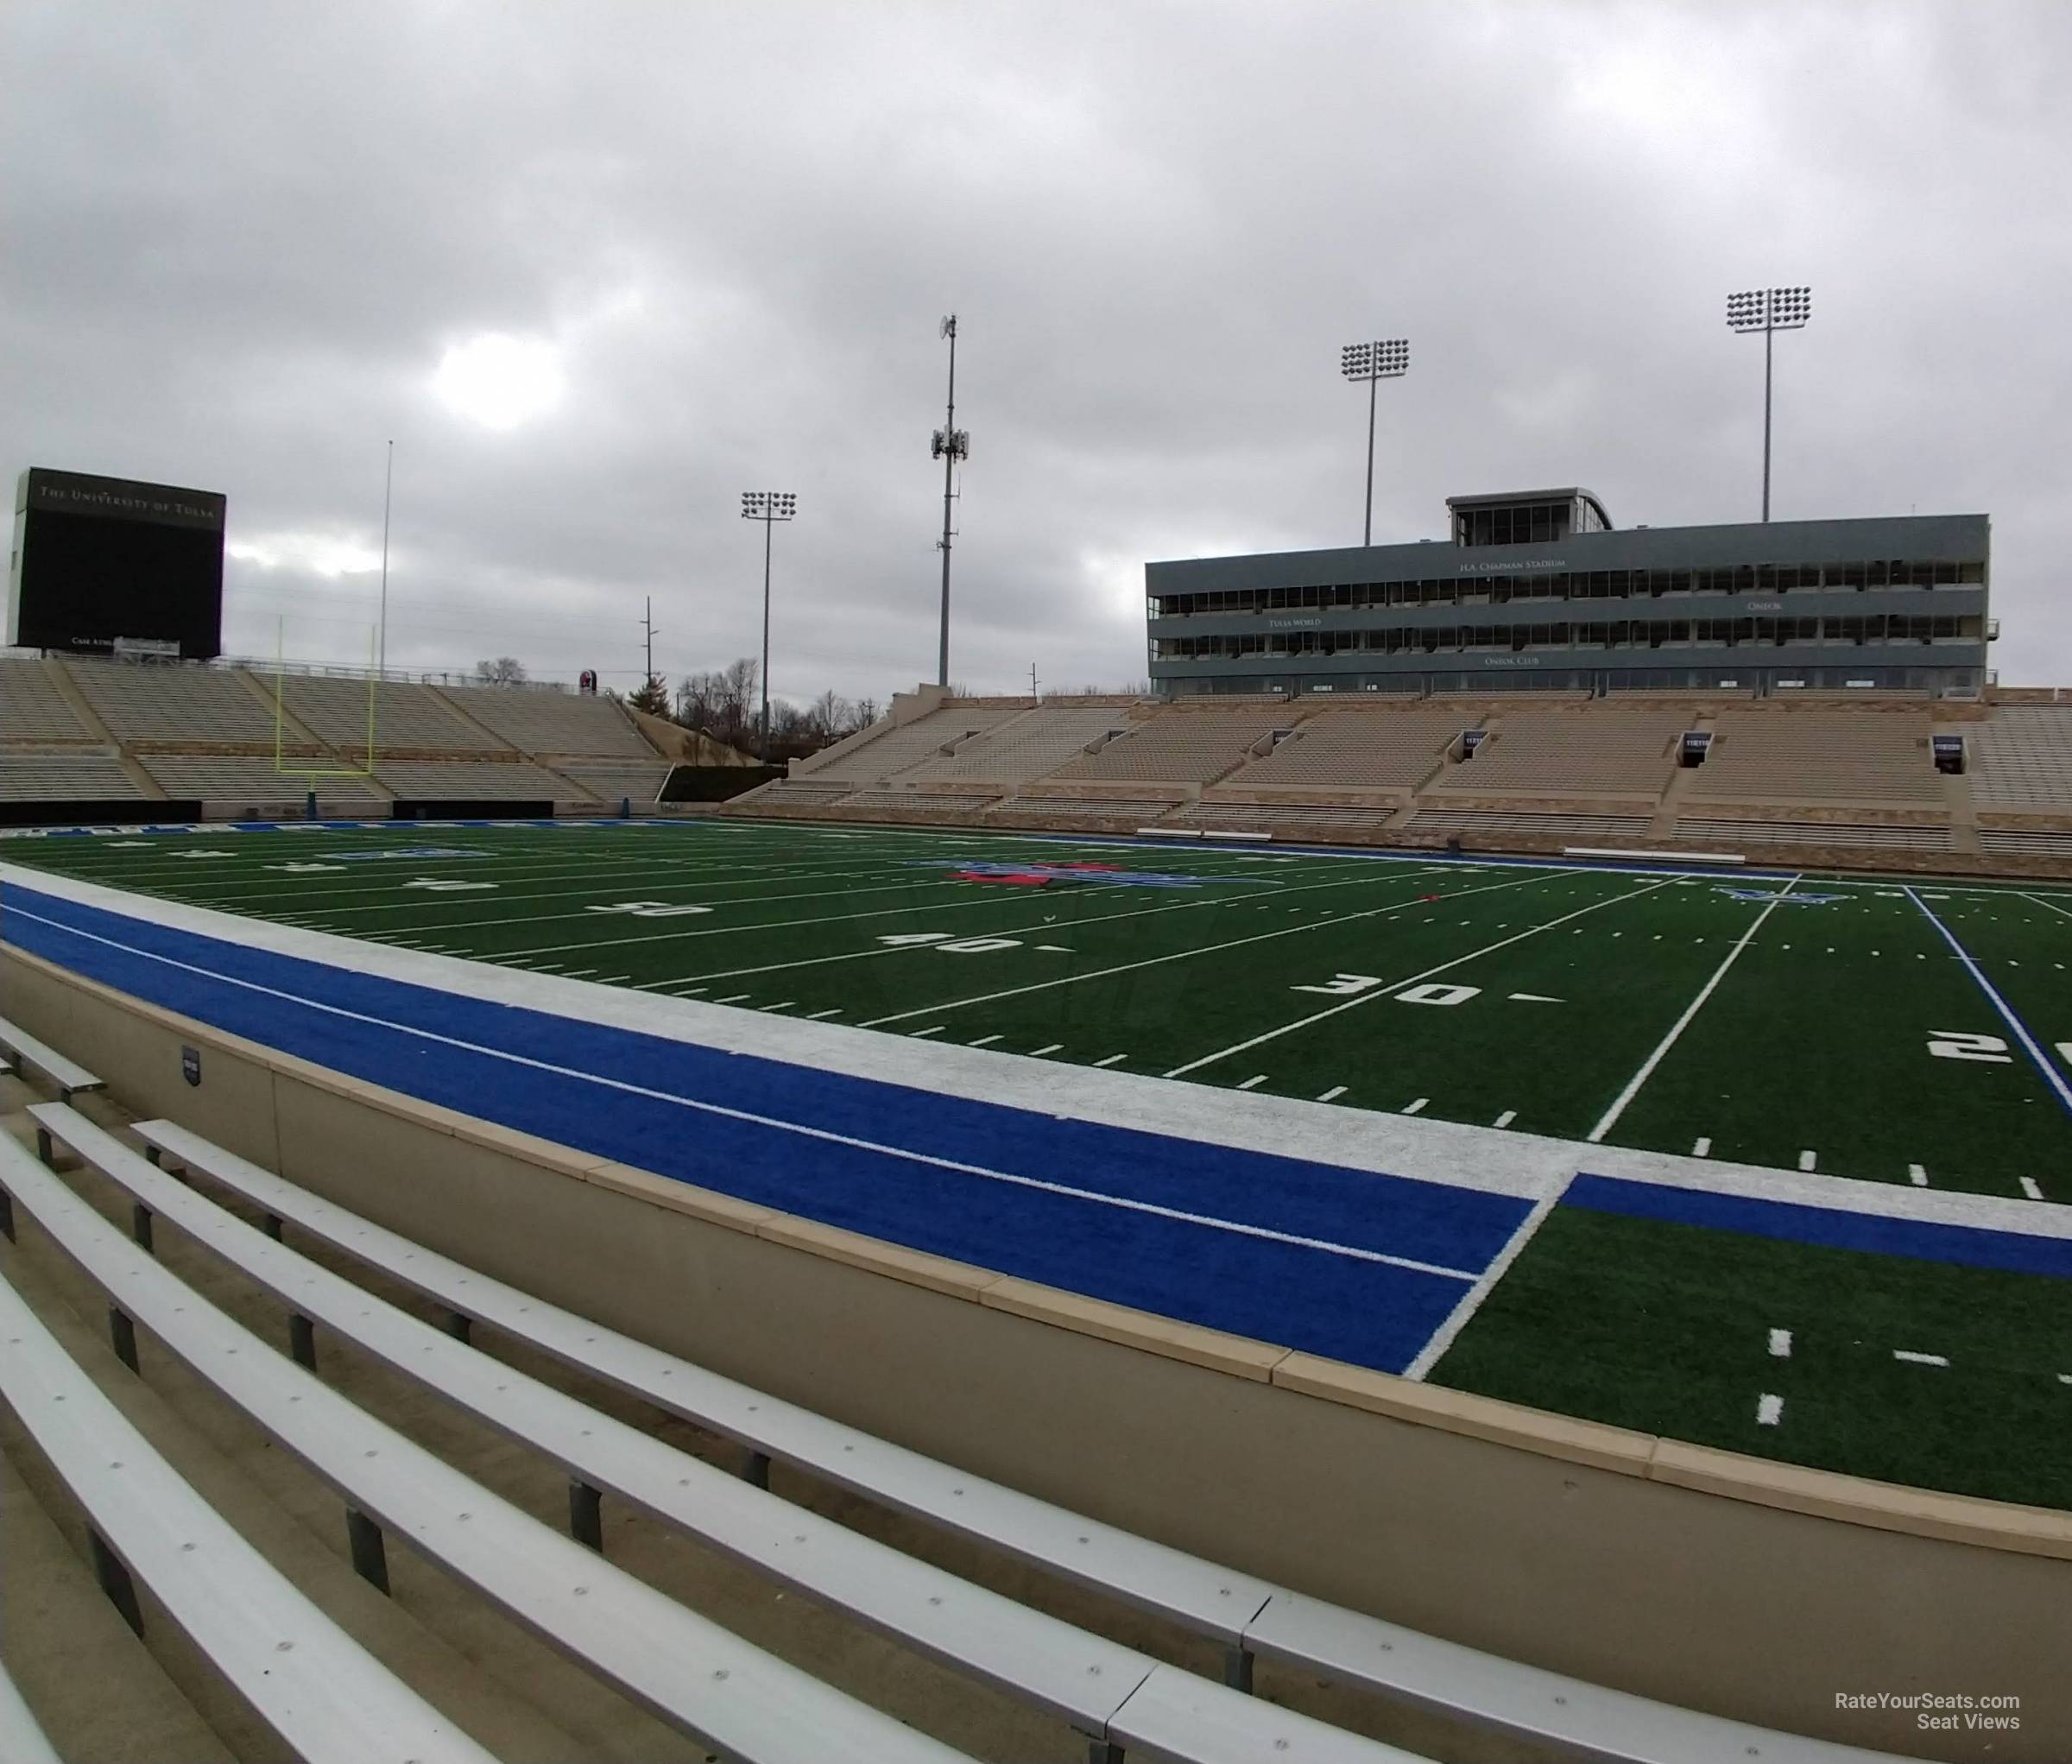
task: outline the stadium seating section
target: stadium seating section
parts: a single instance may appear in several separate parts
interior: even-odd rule
[[[1523,692],[1292,701],[1252,697],[1165,704],[1121,698],[1056,701],[947,699],[924,688],[875,724],[724,806],[722,812],[1056,829],[1166,830],[1317,841],[1543,850],[1608,844],[1770,857],[1826,851],[1839,863],[1905,853],[1974,869],[1999,861],[2072,863],[2072,705],[2042,690],[1995,692],[1984,702],[1871,692],[1753,699],[1744,694]],[[385,682],[374,692],[375,762],[367,768],[368,683],[358,679],[211,667],[0,659],[0,802],[200,800],[210,815],[287,812],[315,790],[322,813],[388,814],[395,800],[552,801],[576,812],[658,803],[672,765],[615,702],[555,691]],[[1936,743],[1962,747],[1961,774],[1937,769]],[[1705,737],[1702,763],[1685,764],[1686,735]]]
[[[1948,702],[1912,692],[1812,693],[1759,700],[1742,692],[1497,693],[1323,702],[1251,698],[1164,703],[1122,699],[1049,705],[932,699],[925,688],[871,730],[728,806],[725,812],[1027,827],[1242,834],[1299,841],[1538,850],[1610,846],[1873,865],[1904,857],[1929,867],[1987,869],[2000,859],[2072,861],[2072,707],[2038,690]],[[1936,764],[1935,737],[1961,743],[1963,771],[1948,775]],[[1686,735],[1705,737],[1698,763],[1686,763]]]
[[[623,800],[642,807],[657,802],[672,768],[616,702],[548,689],[452,687],[390,680],[372,689],[373,768],[369,768],[370,683],[363,679],[264,673],[237,667],[0,659],[0,802],[199,800],[212,817],[299,810],[313,790],[320,813],[351,817],[389,814],[396,800],[550,801],[573,812],[612,812]]]

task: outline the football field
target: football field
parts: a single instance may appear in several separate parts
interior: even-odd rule
[[[2072,1197],[2072,891],[2055,885],[1975,885],[1802,874],[1727,875],[1111,839],[711,820],[684,823],[444,824],[160,831],[8,841],[8,862],[275,923],[656,995],[1073,1065],[1610,1148],[1891,1185],[1896,1231],[1918,1191],[1956,1190],[2052,1215]],[[1579,1177],[1421,1372],[1437,1381],[1690,1440],[2001,1498],[2072,1506],[2072,1307],[2060,1255],[2029,1253],[2017,1233],[1917,1226],[1912,1238],[1831,1230],[1812,1207],[1657,1204],[1635,1184]]]

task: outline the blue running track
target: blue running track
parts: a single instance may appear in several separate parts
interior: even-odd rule
[[[405,1094],[668,1177],[888,1241],[1119,1304],[1386,1371],[1403,1371],[1522,1223],[1529,1204],[1519,1198],[1074,1120],[669,1040],[243,946],[9,884],[0,917],[0,939],[123,991],[229,1032]]]

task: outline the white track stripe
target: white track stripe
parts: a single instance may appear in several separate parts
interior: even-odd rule
[[[1781,891],[1762,910],[1704,985],[1587,1136],[1589,1143],[1601,1142],[1721,982],[1782,898],[1803,878],[1796,874]]]
[[[1311,1237],[959,1160],[637,1084],[602,1072],[569,1066],[351,1009],[152,952],[16,908],[21,916],[69,936],[116,949],[163,966],[208,977],[238,989],[282,1000],[319,1014],[384,1029],[416,1040],[477,1054],[520,1068],[565,1077],[615,1093],[643,1097],[703,1114],[769,1129],[809,1141],[835,1144],[974,1178],[1217,1230],[1473,1284],[1474,1273],[1329,1240]]]
[[[1528,1211],[1495,1258],[1485,1268],[1402,1374],[1406,1378],[1421,1381],[1426,1378],[1546,1219],[1560,1198],[1560,1191],[1543,1195]]]
[[[1349,1010],[1394,995],[1398,991],[1507,947],[1576,919],[1672,884],[1673,878],[1667,878],[1600,901],[1513,935],[1335,1006],[1325,1008],[1167,1071],[1167,1078],[1181,1076]],[[1572,869],[1550,873],[1536,880],[1551,880],[1560,875],[1572,876],[1582,873]],[[1317,928],[1325,928],[1338,921],[1322,921]],[[1462,895],[1492,890],[1462,890]]]

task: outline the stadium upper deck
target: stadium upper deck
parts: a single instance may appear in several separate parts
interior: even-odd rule
[[[1615,529],[1595,495],[1571,488],[1449,499],[1451,541],[1152,562],[1146,566],[1150,675],[1161,694],[1425,692],[1542,689],[1912,689],[1969,692],[1987,684],[1990,521],[1984,514]]]

